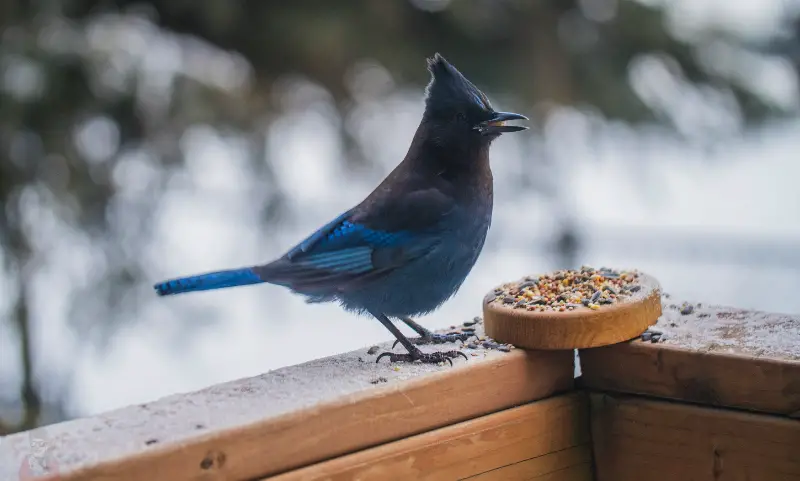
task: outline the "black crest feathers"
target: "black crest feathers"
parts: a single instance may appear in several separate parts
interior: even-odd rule
[[[483,110],[492,110],[490,103],[483,93],[440,54],[436,53],[433,57],[427,59],[428,70],[431,74],[431,79],[425,92],[426,107],[434,110],[455,108],[459,109],[476,108]]]
[[[431,73],[434,78],[439,75],[443,75],[448,73],[448,68],[453,68],[441,54],[437,53],[432,57],[427,59],[427,63],[428,69]]]

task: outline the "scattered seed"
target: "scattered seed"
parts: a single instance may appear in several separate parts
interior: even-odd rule
[[[379,350],[380,349],[379,346],[376,345],[369,348],[367,352],[368,355],[372,355],[376,354]]]
[[[515,302],[515,298],[512,296],[506,296],[503,298],[503,302],[507,304],[510,304]]]
[[[645,332],[641,334],[641,339],[643,342],[647,342],[651,340],[652,336],[652,333],[648,331]]]
[[[157,443],[159,441],[156,439],[152,438],[145,441],[146,446],[147,445],[152,445]]]
[[[694,306],[690,304],[684,304],[681,308],[680,313],[683,315],[687,315],[691,314],[694,310]]]
[[[640,289],[641,291],[641,286],[639,285],[633,285],[629,287],[629,290],[634,293],[639,291]]]
[[[381,376],[375,379],[370,381],[371,384],[375,384],[384,383],[388,382],[387,378]]]
[[[471,342],[472,343],[467,344],[467,347],[471,349],[478,349],[479,346],[475,343]]]
[[[509,346],[505,345],[501,345],[497,347],[497,351],[498,350],[502,352],[510,352],[511,350],[511,348]]]

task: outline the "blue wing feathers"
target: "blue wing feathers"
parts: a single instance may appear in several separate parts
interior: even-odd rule
[[[328,224],[305,240],[289,252],[286,256],[294,265],[338,272],[362,273],[372,269],[372,254],[377,249],[400,245],[410,238],[407,232],[387,232],[371,229],[361,224],[354,223],[349,220],[339,218],[333,223]]]
[[[312,248],[322,239],[329,235],[336,227],[340,225],[345,218],[350,214],[346,212],[324,226],[318,230],[294,248],[287,253],[287,257],[291,259],[295,256],[308,251]]]
[[[372,248],[366,246],[362,247],[348,248],[335,251],[328,251],[317,254],[313,254],[296,261],[297,264],[320,269],[325,269],[340,272],[348,272],[355,273],[366,272],[372,269]]]
[[[340,217],[334,223],[330,223],[313,234],[294,248],[283,258],[255,269],[265,281],[293,287],[300,290],[334,289],[346,289],[347,285],[367,279],[385,272],[423,254],[436,240],[423,235],[414,235],[406,231],[389,232],[370,228],[362,224]]]
[[[333,250],[350,247],[356,245],[367,245],[373,247],[391,246],[403,241],[409,236],[406,232],[388,232],[371,229],[360,224],[355,224],[347,220],[344,220],[325,236],[314,248],[321,250]]]

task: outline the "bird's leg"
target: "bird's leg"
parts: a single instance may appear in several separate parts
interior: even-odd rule
[[[425,353],[421,351],[406,337],[400,331],[384,314],[373,314],[373,316],[387,328],[406,349],[408,353],[404,354],[389,352],[384,352],[377,357],[376,362],[378,362],[384,357],[388,357],[391,362],[405,361],[406,362],[420,361],[424,363],[437,363],[447,361],[452,365],[452,359],[460,355],[468,360],[467,356],[463,353],[456,350],[430,353]]]
[[[463,333],[441,334],[434,333],[415,322],[413,319],[406,317],[402,317],[399,319],[421,336],[420,337],[408,339],[415,345],[438,344],[450,342],[454,342],[460,340],[463,342],[476,335],[473,333]],[[399,341],[400,340],[394,342],[393,349]]]

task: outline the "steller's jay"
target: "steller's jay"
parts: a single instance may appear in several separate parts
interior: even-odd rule
[[[468,334],[435,335],[410,318],[433,311],[456,293],[475,263],[483,247],[492,216],[493,182],[488,155],[490,144],[503,133],[523,130],[528,127],[506,125],[507,120],[528,119],[520,114],[495,111],[484,94],[438,53],[427,62],[432,77],[426,89],[424,114],[405,158],[365,200],[318,230],[278,259],[267,264],[168,280],[153,286],[160,296],[262,283],[281,285],[307,297],[307,302],[338,301],[346,310],[371,314],[386,327],[407,350],[407,354],[384,352],[377,360],[385,356],[392,362],[401,361],[442,362],[463,354],[459,351],[424,353],[415,345],[467,340]],[[389,318],[399,318],[422,337],[412,340],[406,338]]]

